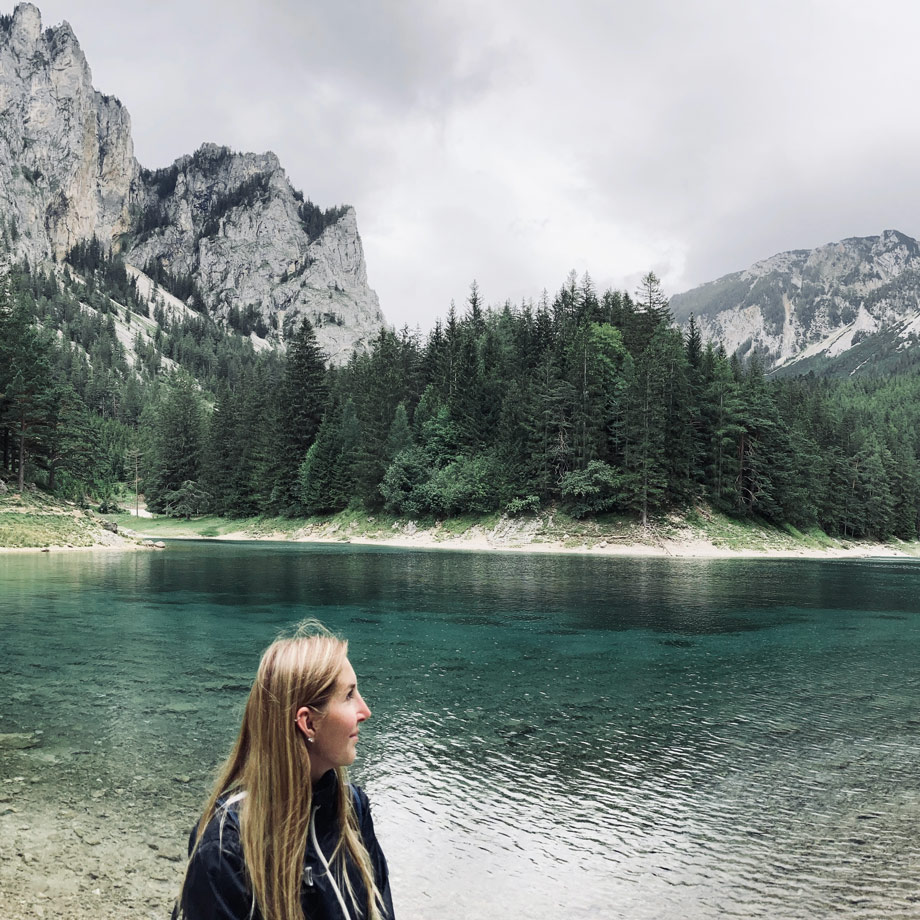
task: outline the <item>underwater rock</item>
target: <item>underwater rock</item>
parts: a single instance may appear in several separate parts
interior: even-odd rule
[[[39,737],[33,733],[29,732],[23,733],[0,733],[0,750],[23,750],[35,747],[40,743]]]

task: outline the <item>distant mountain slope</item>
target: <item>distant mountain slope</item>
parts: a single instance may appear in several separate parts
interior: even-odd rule
[[[704,339],[721,341],[728,351],[745,355],[753,349],[759,350],[773,369],[799,372],[811,369],[848,374],[868,365],[899,360],[920,336],[920,242],[890,229],[879,236],[847,239],[811,250],[798,250],[782,253],[737,272],[673,297],[670,304],[676,320],[684,326],[693,313]]]
[[[33,262],[63,258],[74,244],[96,235],[104,244],[121,250],[130,264],[155,272],[164,286],[179,279],[184,290],[195,288],[208,311],[220,319],[260,331],[263,337],[282,342],[305,316],[316,326],[319,343],[335,360],[344,361],[353,347],[373,337],[384,322],[376,294],[368,286],[364,256],[354,210],[346,207],[321,211],[294,190],[274,154],[240,154],[211,144],[161,170],[143,170],[134,157],[129,114],[118,100],[94,90],[89,66],[68,23],[44,30],[38,8],[23,2],[12,15],[0,16],[0,224],[13,255]]]

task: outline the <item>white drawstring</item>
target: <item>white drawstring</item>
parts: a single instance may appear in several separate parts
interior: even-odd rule
[[[331,870],[328,862],[319,844],[315,829],[315,817],[316,809],[314,809],[311,814],[309,826],[309,831],[312,842],[317,854],[325,869],[330,882],[338,900],[344,916],[345,920],[351,920],[351,916],[348,910],[341,892],[336,882]]]
[[[232,805],[242,800],[246,795],[245,791],[240,791],[219,804],[214,811],[221,811],[219,825],[219,849],[223,849],[222,843],[224,826],[229,814],[229,810]],[[255,893],[253,892],[248,920],[253,920],[256,912],[256,906]]]
[[[216,806],[215,813],[220,810],[219,829],[219,846],[222,850],[222,842],[224,826],[227,819],[230,807],[244,798],[246,794],[243,790],[229,797],[221,803]]]

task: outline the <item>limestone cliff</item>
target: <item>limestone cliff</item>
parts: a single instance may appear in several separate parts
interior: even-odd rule
[[[90,69],[68,23],[43,31],[39,10],[30,4],[20,4],[12,16],[0,17],[0,206],[16,255],[34,258],[62,257],[75,242],[95,234],[106,240],[131,228],[130,191],[139,171],[133,153],[129,115],[119,101],[93,90]]]
[[[75,242],[95,236],[123,252],[129,264],[160,271],[165,287],[180,277],[186,287],[196,287],[204,308],[229,324],[280,343],[307,317],[316,325],[319,342],[334,361],[345,361],[353,348],[374,336],[384,322],[376,294],[368,285],[363,250],[353,208],[319,210],[294,190],[274,154],[242,154],[211,144],[161,170],[142,169],[134,158],[129,115],[118,100],[95,91],[87,62],[68,23],[43,30],[39,9],[25,2],[10,16],[0,17],[0,226],[15,257],[33,260],[62,259]]]
[[[211,313],[247,330],[256,322],[262,336],[287,338],[304,315],[312,322],[323,347],[334,360],[345,360],[355,343],[374,335],[383,322],[376,295],[368,286],[364,258],[354,210],[349,207],[322,213],[293,189],[274,154],[237,154],[224,147],[206,144],[193,155],[180,158],[169,168],[152,173],[142,170],[135,200],[136,232],[125,239],[127,261],[144,268],[157,263],[173,276],[192,276]]]

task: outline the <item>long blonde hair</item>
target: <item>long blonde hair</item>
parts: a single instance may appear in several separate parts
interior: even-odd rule
[[[241,793],[240,832],[244,863],[253,899],[264,920],[303,920],[300,892],[312,803],[312,789],[309,747],[295,724],[294,714],[304,705],[323,715],[347,656],[347,641],[336,637],[316,621],[305,621],[290,638],[279,638],[265,650],[246,704],[240,733],[231,753],[220,772],[197,829],[198,842],[219,808],[218,800]],[[375,882],[372,862],[363,842],[345,767],[337,767],[337,809],[340,819],[340,834],[330,861],[334,872],[347,891],[357,914],[372,920],[380,920],[385,907]],[[359,905],[345,866],[349,860],[357,869],[368,895],[365,906]]]

